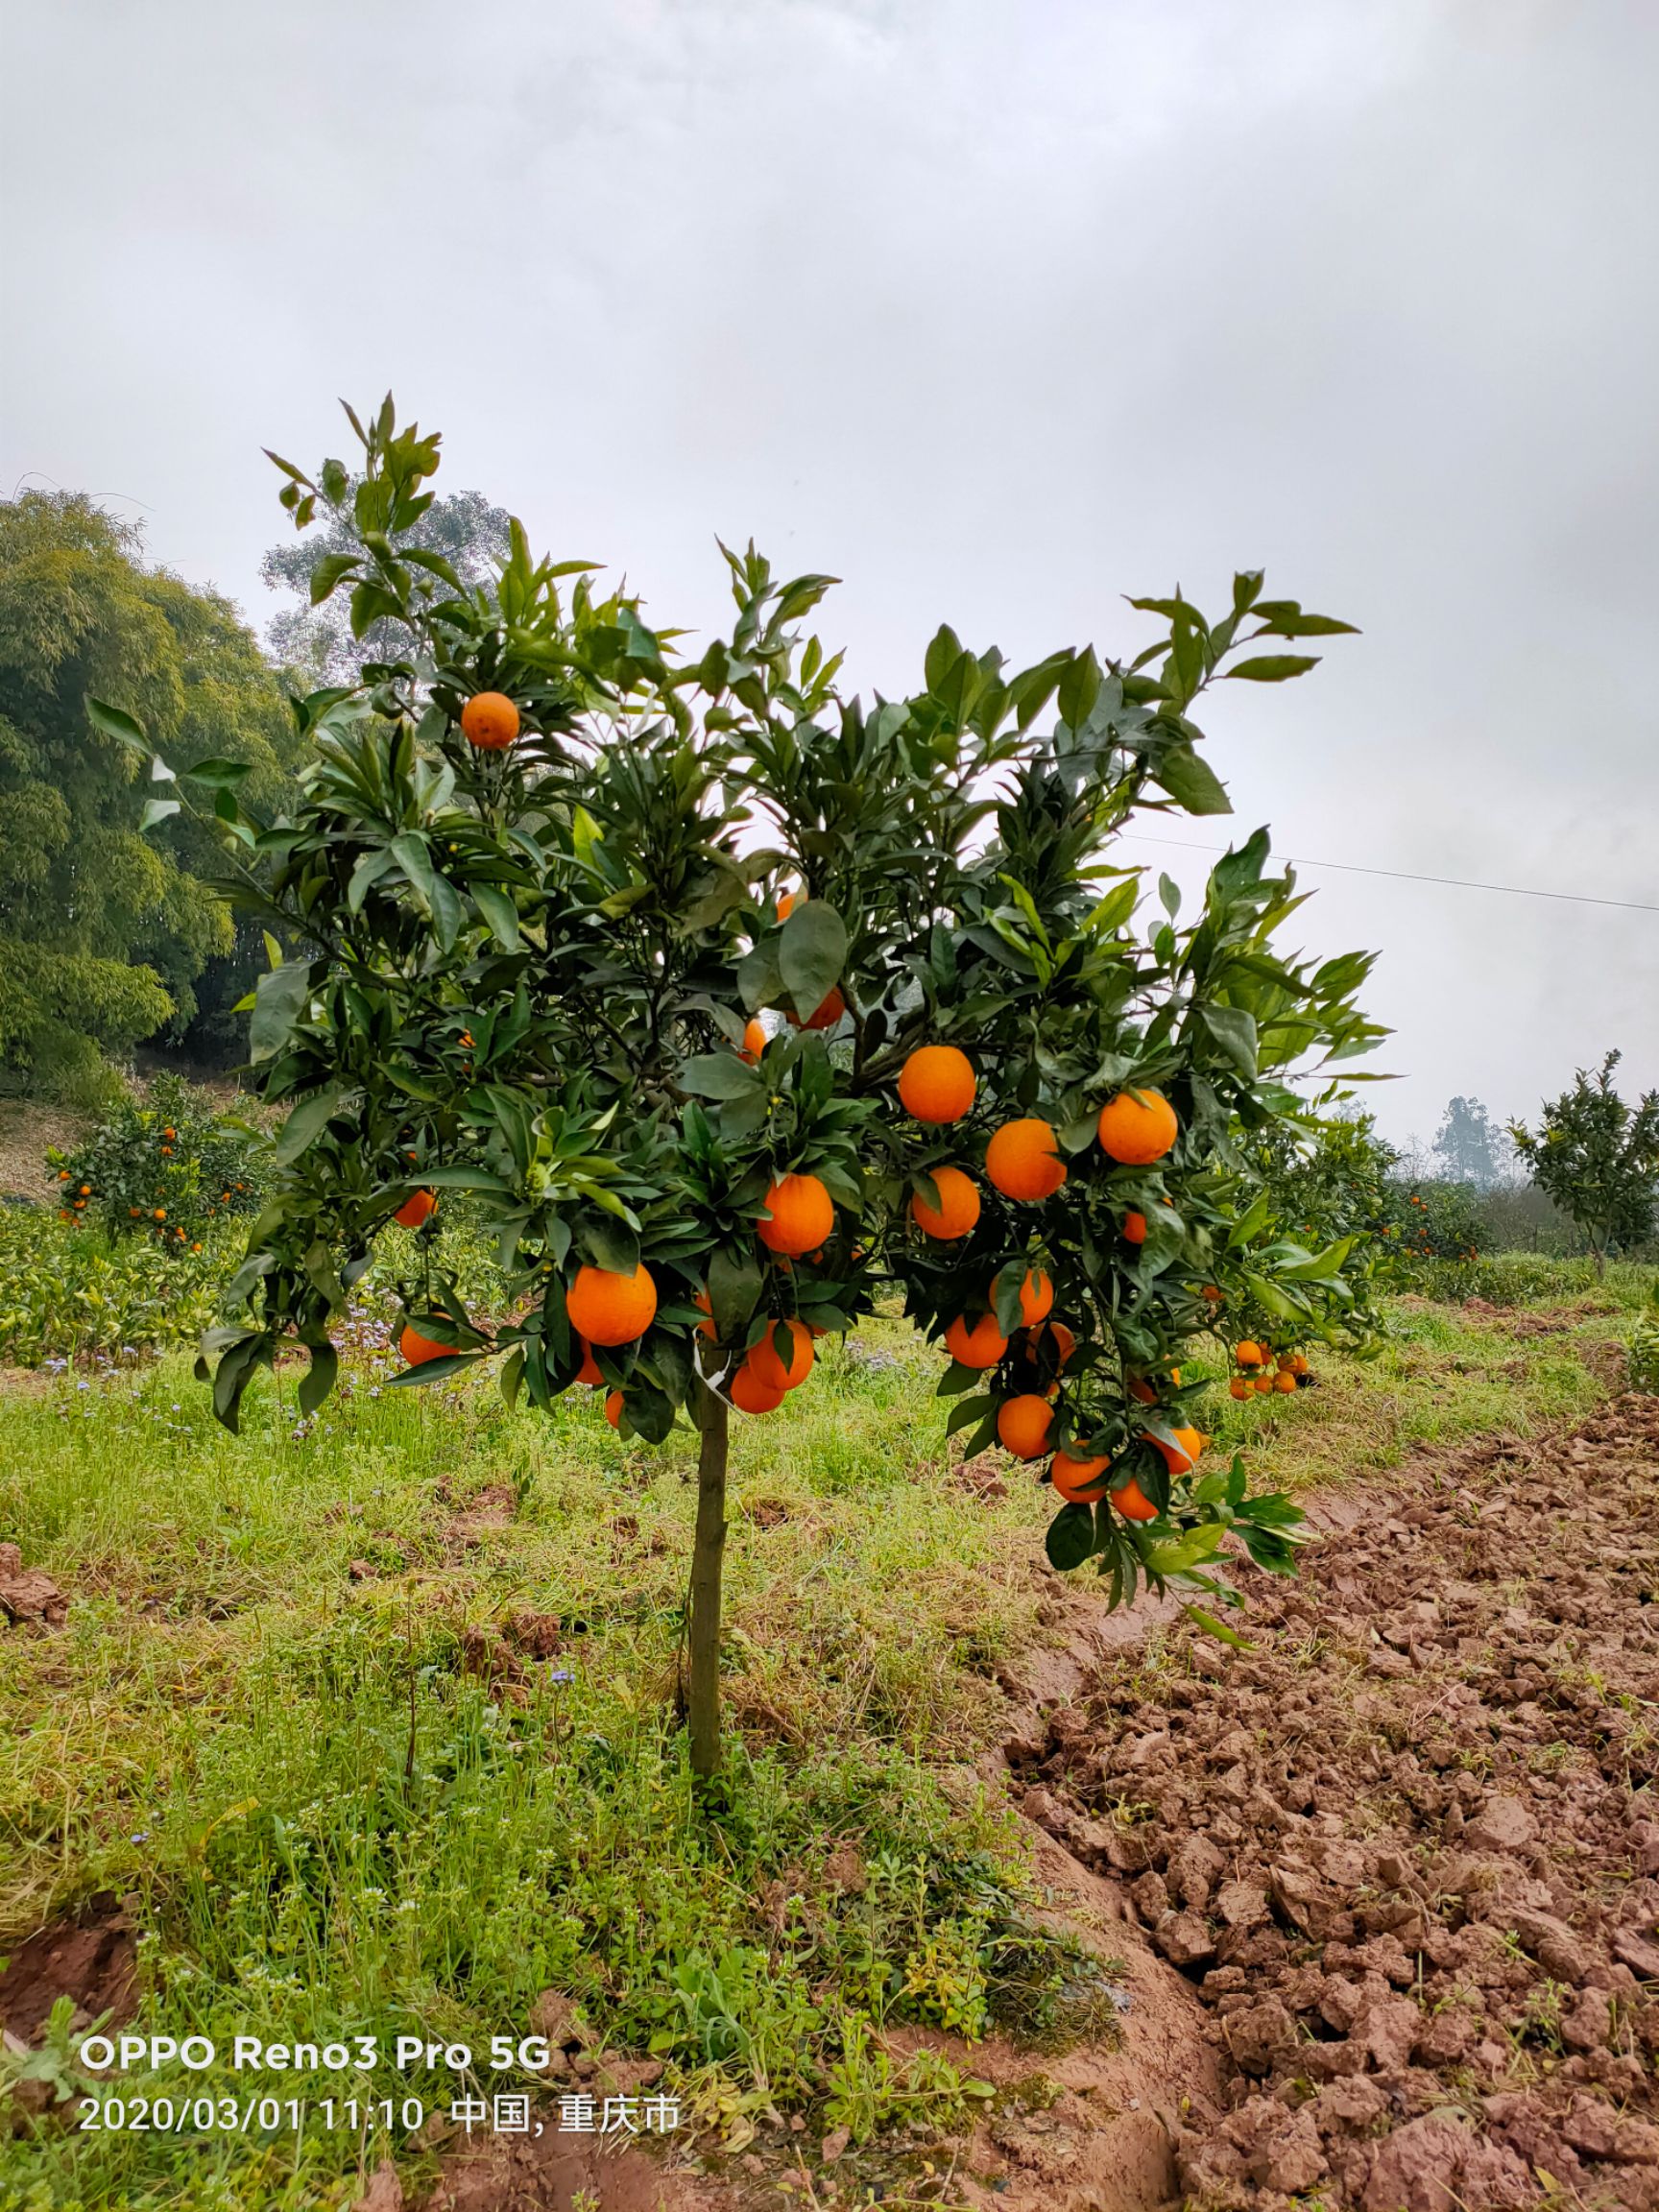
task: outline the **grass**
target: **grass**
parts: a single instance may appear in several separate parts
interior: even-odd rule
[[[391,1391],[371,1357],[313,1424],[296,1418],[289,1381],[255,1384],[240,1440],[218,1430],[180,1356],[139,1370],[0,1382],[0,1531],[73,1598],[63,1633],[7,1637],[0,1687],[0,1948],[97,1889],[131,1896],[139,1924],[146,2030],[318,2041],[414,2033],[472,2044],[523,2031],[541,1990],[564,1991],[613,2047],[657,2055],[690,2118],[734,2144],[770,2109],[869,2134],[901,2120],[959,2118],[972,2086],[945,2061],[889,2062],[873,2032],[907,2020],[1051,2042],[1106,2021],[1112,1995],[1100,1961],[1042,1931],[1015,1826],[971,1766],[1003,1723],[999,1665],[1060,1631],[1041,1543],[1050,1494],[1015,1468],[1004,1500],[981,1503],[947,1468],[934,1357],[897,1323],[878,1321],[832,1346],[785,1417],[742,1423],[735,1454],[725,1670],[736,1746],[722,1804],[695,1806],[671,1707],[695,1491],[688,1438],[657,1452],[618,1440],[586,1392],[542,1418],[509,1414],[487,1382]],[[1292,1489],[1386,1468],[1417,1446],[1577,1417],[1600,1395],[1583,1356],[1628,1325],[1608,1296],[1560,1312],[1561,1333],[1518,1340],[1512,1322],[1406,1300],[1376,1360],[1317,1359],[1318,1388],[1240,1407],[1212,1388],[1205,1418],[1222,1447],[1243,1446],[1260,1481]],[[344,2203],[375,2146],[320,2129],[257,2138],[60,2133],[0,2143],[0,2206],[295,2207]],[[426,2101],[525,2085],[519,2072],[412,2080],[380,2068],[372,2094]],[[532,1660],[501,1633],[529,1613],[558,1647]],[[249,2084],[204,2075],[201,2094]]]

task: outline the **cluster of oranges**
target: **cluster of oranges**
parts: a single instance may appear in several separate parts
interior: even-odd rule
[[[168,1208],[158,1204],[147,1209],[137,1205],[129,1205],[128,1214],[132,1220],[151,1219],[158,1236],[187,1245],[193,1253],[202,1250],[201,1242],[190,1238],[186,1229],[176,1224],[168,1228]],[[82,1182],[68,1206],[60,1209],[60,1218],[67,1222],[76,1222],[84,1219],[95,1192],[91,1183]],[[177,1129],[167,1125],[159,1131],[158,1151],[161,1160],[172,1159],[176,1150]],[[72,1180],[71,1169],[62,1168],[58,1171],[58,1179],[61,1184]],[[221,1204],[230,1204],[233,1190],[227,1189],[221,1194]],[[238,1181],[233,1189],[238,1194],[246,1191],[247,1184]],[[210,1214],[216,1209],[210,1200],[206,1209]]]
[[[1235,1359],[1239,1372],[1231,1379],[1228,1391],[1235,1400],[1245,1400],[1253,1394],[1292,1393],[1310,1375],[1309,1361],[1301,1352],[1282,1351],[1275,1355],[1269,1346],[1245,1338],[1235,1347]]]
[[[1055,1289],[1041,1265],[1020,1269],[1018,1320],[1011,1338],[998,1320],[1000,1275],[943,1331],[945,1347],[961,1366],[989,1373],[1011,1359],[1015,1387],[998,1404],[995,1428],[1004,1449],[1025,1460],[1050,1455],[1049,1479],[1065,1502],[1090,1503],[1108,1494],[1127,1519],[1152,1521],[1159,1511],[1132,1479],[1112,1489],[1108,1457],[1077,1457],[1050,1442],[1060,1376],[1076,1350],[1073,1333],[1051,1316]],[[593,1347],[615,1349],[639,1339],[657,1316],[659,1291],[647,1266],[624,1274],[585,1263],[565,1292],[565,1312],[583,1354],[576,1381],[603,1385]],[[797,1317],[768,1322],[760,1338],[744,1352],[725,1382],[731,1404],[748,1414],[769,1413],[808,1378],[814,1362],[814,1329]],[[998,1125],[985,1146],[983,1176],[1002,1196],[1018,1203],[1037,1203],[1057,1193],[1070,1177],[1053,1126],[1039,1117],[1020,1117]],[[834,1202],[821,1177],[793,1170],[772,1180],[756,1228],[760,1244],[783,1262],[819,1253],[835,1229]],[[960,1121],[974,1105],[978,1077],[966,1054],[951,1045],[923,1045],[907,1057],[898,1080],[899,1100],[913,1119],[938,1129]],[[1161,1093],[1145,1089],[1116,1094],[1099,1111],[1095,1134],[1104,1153],[1120,1165],[1149,1166],[1171,1151],[1180,1133],[1176,1114]],[[932,1195],[918,1189],[910,1202],[911,1221],[929,1239],[950,1243],[970,1236],[981,1216],[981,1189],[967,1168],[947,1161],[925,1171]],[[1173,1476],[1190,1472],[1210,1440],[1193,1429],[1180,1429],[1173,1443],[1145,1431]],[[489,733],[508,727],[484,694],[467,703],[462,728],[475,745],[511,743]],[[451,1352],[408,1325],[398,1347],[411,1367]],[[410,1229],[427,1220],[437,1200],[430,1190],[419,1190],[393,1216]],[[830,1027],[845,1009],[837,989],[804,1027]],[[746,1025],[741,1056],[757,1061],[767,1039],[757,1018]],[[712,1342],[717,1335],[708,1290],[696,1295],[700,1334]],[[606,1399],[607,1418],[618,1427],[625,1407],[622,1390],[612,1388]],[[1122,1227],[1130,1242],[1145,1238],[1144,1216],[1130,1212]],[[1141,1404],[1157,1404],[1153,1382],[1138,1377],[1129,1387]],[[787,892],[778,902],[781,921],[794,908]]]

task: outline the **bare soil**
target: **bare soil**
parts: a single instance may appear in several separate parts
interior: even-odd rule
[[[134,2009],[135,1925],[114,1894],[103,1891],[88,1898],[74,1915],[60,1919],[10,1945],[0,1979],[0,2029],[23,2045],[38,2037],[59,1996],[68,1995],[75,2004],[77,2028],[88,2029],[92,2021],[108,2014],[113,2025],[123,2025]]]
[[[1026,1814],[1109,1880],[1202,2007],[1221,2093],[1190,2092],[1172,2132],[1181,2191],[1191,2205],[1452,2212],[1549,2203],[1636,2211],[1659,2205],[1659,1399],[1618,1399],[1574,1434],[1528,1442],[1507,1437],[1424,1457],[1381,1485],[1333,1501],[1297,1582],[1252,1576],[1251,1649],[1235,1655],[1180,1625],[1156,1652],[1128,1650],[1094,1670],[1074,1696],[1008,1744]]]

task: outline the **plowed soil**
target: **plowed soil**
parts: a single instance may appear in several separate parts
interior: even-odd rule
[[[1193,1990],[1220,2068],[1220,2095],[1189,2094],[1175,2132],[1179,2179],[1190,2205],[1458,2212],[1502,2206],[1659,2207],[1659,1399],[1623,1397],[1571,1437],[1496,1440],[1418,1460],[1397,1477],[1330,1506],[1297,1581],[1251,1577],[1250,1649],[1233,1654],[1184,1628],[1104,1660],[1071,1700],[1009,1745],[1029,1816],[1120,1888],[1128,1911]]]

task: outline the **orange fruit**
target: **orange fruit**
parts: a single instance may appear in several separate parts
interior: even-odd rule
[[[91,1185],[84,1183],[80,1188],[80,1195],[88,1197],[91,1193]]]
[[[770,1325],[766,1335],[748,1352],[747,1364],[763,1386],[781,1395],[805,1382],[811,1370],[815,1355],[810,1332],[800,1319],[791,1319],[783,1325],[788,1333],[792,1347],[787,1363],[779,1356],[774,1339],[775,1324]]]
[[[965,1053],[951,1046],[933,1045],[919,1047],[908,1056],[898,1079],[899,1096],[907,1113],[920,1121],[938,1124],[957,1121],[972,1107],[976,1090],[976,1075]]]
[[[591,1347],[585,1338],[578,1337],[582,1353],[582,1360],[574,1379],[576,1382],[591,1386],[602,1385],[604,1378],[594,1358]]]
[[[394,1214],[394,1220],[409,1229],[418,1229],[434,1212],[437,1200],[433,1190],[421,1189],[413,1193]]]
[[[1022,1201],[1041,1200],[1053,1194],[1068,1181],[1068,1167],[1057,1156],[1057,1140],[1052,1126],[1039,1118],[1022,1118],[1004,1123],[994,1132],[987,1146],[985,1167],[990,1180],[1005,1196]]]
[[[1145,1522],[1157,1519],[1159,1509],[1144,1496],[1132,1477],[1126,1483],[1108,1493],[1114,1504],[1127,1519],[1138,1522]]]
[[[1136,1210],[1131,1210],[1125,1214],[1122,1226],[1122,1234],[1126,1241],[1139,1245],[1144,1242],[1147,1231],[1146,1221],[1143,1214]]]
[[[834,986],[810,1018],[804,1022],[792,1011],[788,1011],[787,1018],[793,1026],[812,1031],[822,1031],[832,1027],[840,1021],[846,1010],[845,998],[839,986]]]
[[[759,1239],[771,1252],[797,1257],[813,1251],[825,1242],[834,1227],[833,1204],[825,1184],[813,1174],[789,1173],[772,1184],[765,1197],[766,1212],[757,1224]]]
[[[757,1017],[747,1021],[744,1031],[744,1039],[740,1056],[752,1065],[757,1063],[767,1041],[767,1035],[762,1022]]]
[[[161,1133],[164,1139],[171,1141],[176,1137],[176,1128],[169,1126],[163,1128]]]
[[[60,1219],[65,1221],[72,1221],[74,1217],[72,1211],[69,1209],[60,1209]]]
[[[130,1216],[134,1218],[139,1217],[140,1213],[140,1209],[136,1207],[132,1207],[129,1209]]]
[[[398,1348],[407,1367],[414,1367],[437,1358],[452,1356],[454,1348],[438,1342],[423,1335],[411,1325],[406,1323],[399,1335]]]
[[[1213,1304],[1218,1304],[1223,1302],[1223,1294],[1217,1286],[1211,1285],[1202,1286],[1200,1294],[1205,1300]]]
[[[58,1172],[58,1180],[69,1180],[69,1170],[64,1169]]]
[[[1145,1438],[1158,1450],[1171,1475],[1185,1474],[1194,1465],[1204,1447],[1204,1440],[1198,1431],[1189,1427],[1173,1431],[1176,1442],[1173,1446],[1148,1434]]]
[[[1286,1368],[1275,1375],[1272,1380],[1272,1387],[1280,1392],[1294,1392],[1297,1386],[1295,1375]]]
[[[565,1312],[573,1329],[589,1342],[609,1348],[634,1341],[648,1329],[657,1312],[658,1295],[653,1278],[642,1264],[627,1275],[584,1263],[565,1293]]]
[[[1309,1372],[1309,1362],[1305,1355],[1298,1352],[1292,1355],[1290,1362],[1291,1372],[1299,1377]]]
[[[1229,1395],[1236,1400],[1244,1400],[1251,1394],[1251,1387],[1249,1382],[1241,1377],[1234,1377],[1229,1382]]]
[[[1282,1352],[1277,1355],[1276,1363],[1279,1372],[1293,1372],[1293,1356],[1288,1352]]]
[[[1109,1470],[1110,1460],[1104,1455],[1080,1459],[1064,1451],[1056,1451],[1050,1465],[1050,1477],[1054,1490],[1069,1503],[1092,1503],[1100,1495],[1099,1480]]]
[[[495,751],[504,750],[514,742],[519,731],[519,713],[514,702],[501,692],[489,691],[476,694],[465,703],[461,719],[463,733],[475,749]]]
[[[1057,1369],[1063,1371],[1076,1351],[1076,1339],[1070,1328],[1062,1322],[1050,1320],[1029,1333],[1028,1347],[1033,1356],[1052,1357]]]
[[[768,1388],[746,1360],[738,1366],[730,1382],[729,1393],[733,1405],[745,1413],[757,1414],[772,1411],[782,1403],[782,1393]]]
[[[1264,1363],[1265,1356],[1262,1347],[1256,1341],[1246,1339],[1239,1342],[1236,1348],[1236,1359],[1240,1366],[1258,1366]]]
[[[778,921],[781,923],[787,920],[792,913],[797,902],[797,894],[791,890],[786,890],[779,895],[776,908]]]
[[[1054,1410],[1046,1399],[1035,1394],[1024,1394],[1004,1401],[997,1416],[997,1433],[1003,1447],[1017,1457],[1031,1459],[1041,1456],[1047,1448]]]
[[[712,1317],[710,1293],[705,1288],[696,1294],[693,1304],[708,1317],[697,1324],[697,1332],[711,1340],[716,1340],[717,1333]]]
[[[929,1205],[919,1190],[911,1196],[910,1211],[912,1218],[927,1237],[942,1240],[951,1240],[969,1235],[980,1216],[981,1201],[978,1188],[961,1168],[944,1165],[928,1171],[938,1192],[939,1202],[937,1209]]]
[[[1177,1117],[1161,1093],[1151,1090],[1120,1092],[1101,1108],[1097,1123],[1097,1137],[1102,1149],[1112,1158],[1124,1165],[1148,1165],[1162,1158],[1174,1146],[1178,1134]]]
[[[1132,1377],[1128,1382],[1126,1386],[1128,1395],[1137,1402],[1142,1404],[1155,1404],[1157,1397],[1156,1389],[1142,1377]]]
[[[1251,1379],[1250,1387],[1254,1393],[1264,1394],[1272,1391],[1274,1387],[1274,1378],[1262,1375]]]
[[[619,1429],[621,1416],[624,1408],[624,1398],[621,1389],[612,1389],[607,1395],[604,1405],[605,1417],[613,1429]]]
[[[1022,1324],[1029,1329],[1044,1321],[1051,1311],[1054,1300],[1052,1279],[1040,1267],[1035,1270],[1026,1269],[1019,1290]],[[990,1286],[993,1301],[1002,1280],[1000,1273]]]
[[[1008,1350],[1008,1340],[999,1331],[994,1314],[986,1313],[971,1326],[964,1315],[954,1319],[945,1333],[944,1341],[950,1354],[961,1365],[984,1371],[998,1365]]]
[[[157,1208],[154,1210],[153,1216],[156,1220],[160,1221],[165,1220],[166,1216],[166,1208]]]

